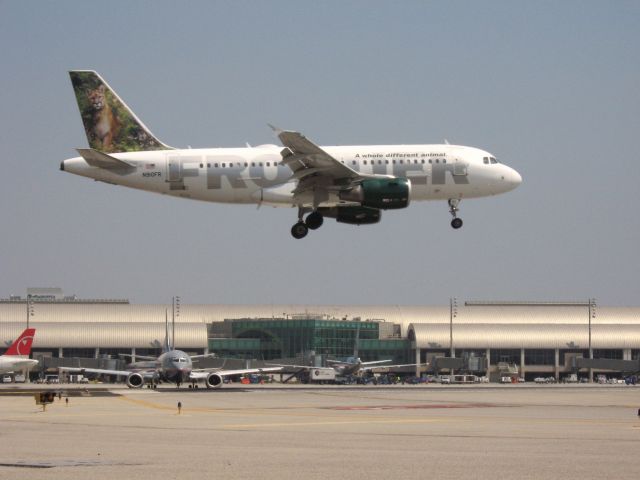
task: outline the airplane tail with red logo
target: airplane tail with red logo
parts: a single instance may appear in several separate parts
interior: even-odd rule
[[[26,328],[22,333],[17,340],[14,341],[4,354],[10,356],[28,356],[31,352],[31,348],[34,338],[35,332],[35,328]]]

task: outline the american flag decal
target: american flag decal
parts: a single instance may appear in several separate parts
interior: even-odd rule
[[[154,169],[156,166],[156,164],[154,163],[148,163],[146,164],[145,165],[145,169],[150,170],[150,169]]]

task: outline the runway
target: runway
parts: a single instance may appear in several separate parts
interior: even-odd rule
[[[0,478],[42,479],[163,478],[199,479],[212,476],[220,478],[288,478],[323,479],[420,478],[431,477],[440,479],[551,478],[574,479],[597,478],[639,478],[640,466],[636,458],[640,437],[640,387],[573,386],[513,386],[501,387],[473,387],[458,388],[426,386],[353,387],[309,387],[227,386],[215,391],[113,389],[112,396],[90,391],[57,401],[43,412],[30,396],[4,395],[0,388],[2,450],[0,454]]]

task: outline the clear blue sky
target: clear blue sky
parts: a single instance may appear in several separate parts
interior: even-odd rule
[[[463,299],[549,300],[597,298],[601,305],[639,305],[640,179],[637,139],[640,132],[640,2],[410,2],[341,1],[311,2],[52,2],[0,1],[0,138],[3,186],[0,190],[0,297],[24,293],[26,286],[58,286],[84,297],[128,297],[137,303],[170,301],[171,295],[181,295],[185,303],[313,303],[444,304],[451,295]],[[419,203],[403,211],[385,212],[379,225],[356,227],[330,222],[301,242],[290,238],[289,229],[296,219],[296,210],[216,205],[176,199],[102,184],[58,171],[59,162],[87,144],[67,74],[68,69],[96,69],[158,137],[170,145],[202,147],[276,143],[266,122],[301,131],[320,145],[440,143],[443,139],[488,150],[521,173],[525,182],[509,195],[462,202],[463,229],[453,232],[445,202]]]

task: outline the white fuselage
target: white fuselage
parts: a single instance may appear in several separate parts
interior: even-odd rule
[[[129,171],[121,172],[91,166],[80,157],[65,160],[61,165],[61,170],[109,183],[180,197],[212,202],[282,206],[300,205],[300,196],[294,202],[293,191],[297,184],[289,167],[281,163],[282,146],[264,145],[259,147],[167,150],[119,153],[111,155],[134,166]],[[472,198],[500,194],[516,188],[521,183],[521,177],[514,169],[497,162],[491,154],[477,148],[444,144],[433,145],[329,146],[322,149],[351,169],[362,174],[385,175],[408,178],[411,182],[410,201]],[[334,206],[343,203],[334,193],[319,206]],[[305,204],[313,202],[310,198],[302,200]]]
[[[2,355],[0,358],[0,373],[9,373],[19,371],[30,368],[37,365],[38,361],[24,357],[8,355]]]

